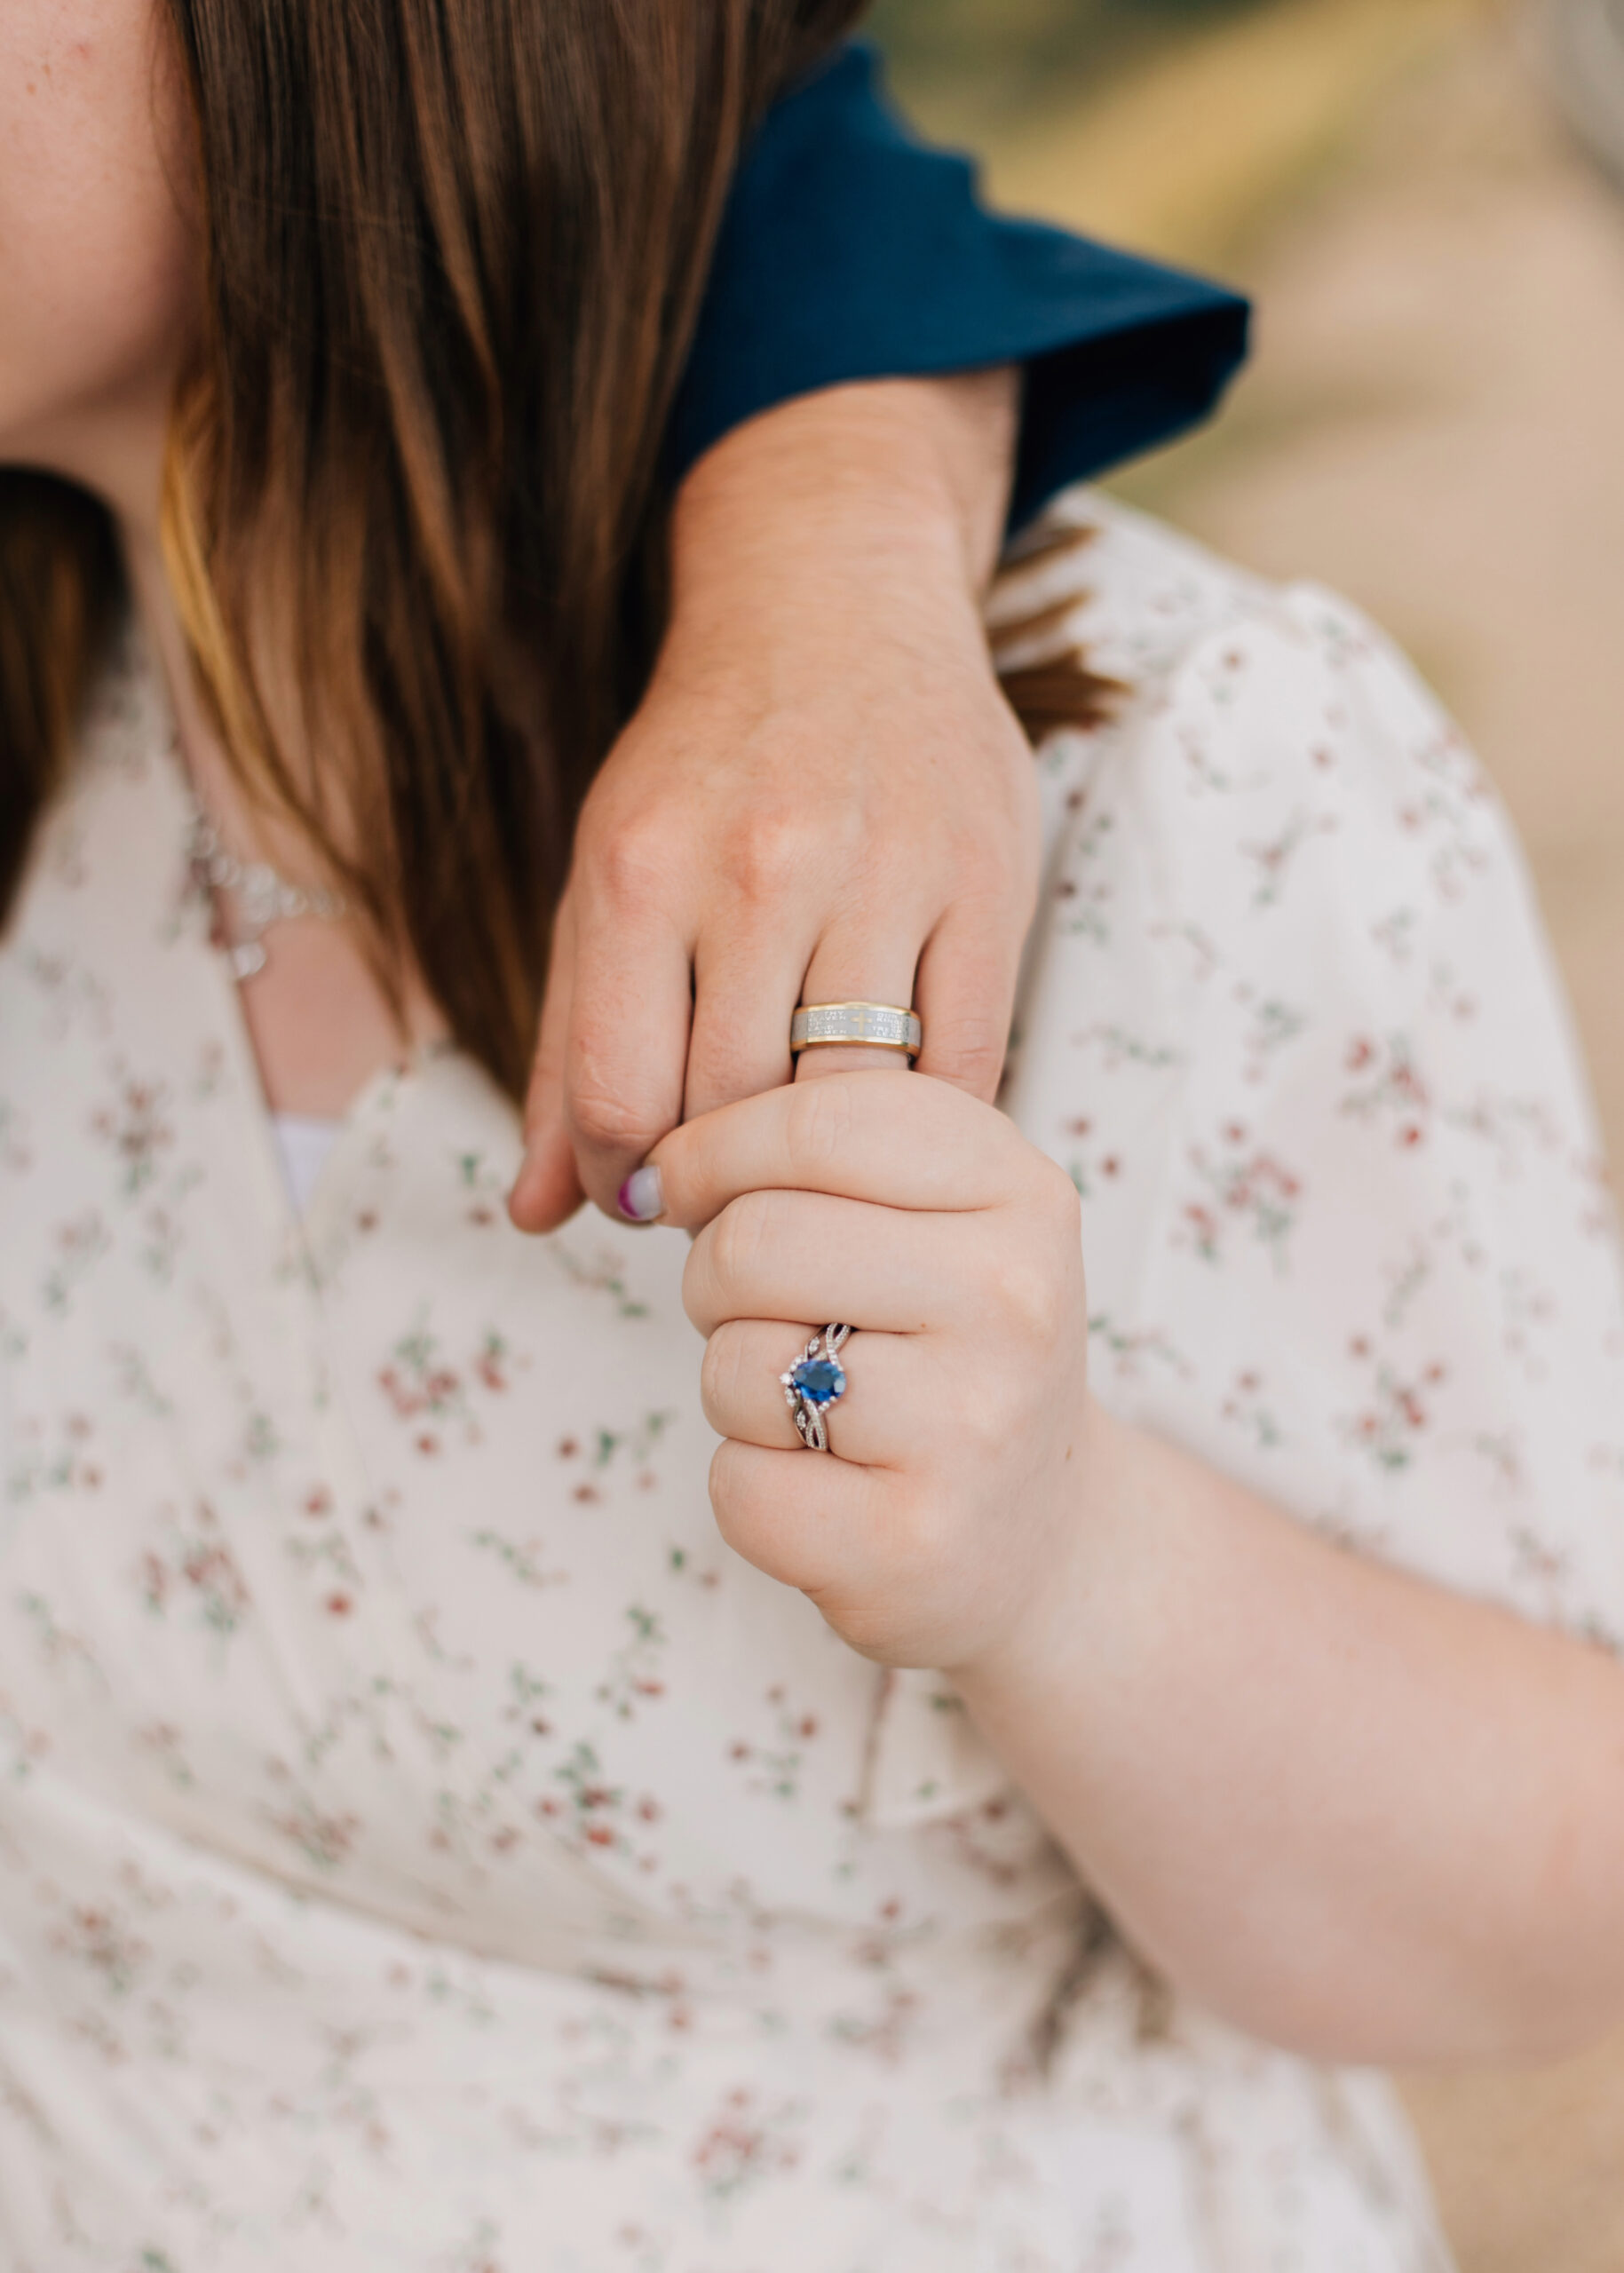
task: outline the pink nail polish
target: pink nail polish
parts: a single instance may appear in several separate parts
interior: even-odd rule
[[[638,1223],[654,1222],[664,1212],[661,1173],[656,1165],[646,1164],[629,1176],[619,1191],[618,1202],[621,1211],[629,1220]]]

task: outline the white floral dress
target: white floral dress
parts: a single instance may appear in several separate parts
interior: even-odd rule
[[[882,1675],[716,1537],[678,1236],[584,1218],[537,1244],[505,1222],[516,1117],[470,1062],[442,1053],[373,1081],[347,1121],[301,1224],[289,1208],[230,975],[186,878],[184,807],[153,677],[133,661],[112,673],[0,951],[0,2267],[15,2273],[1441,2273],[1448,2263],[1404,2123],[1382,2079],[1316,2069],[1248,2040],[1151,1981],[1108,1932],[939,1678]],[[1414,676],[1346,606],[1315,589],[1267,590],[1093,496],[1062,504],[1094,543],[1008,579],[994,619],[1072,590],[1094,665],[1132,688],[1112,726],[1045,747],[1050,850],[1006,1103],[1082,1192],[1097,1390],[1114,1408],[1184,1440],[1335,1538],[1611,1644],[1624,1632],[1624,1315],[1592,1115],[1520,859],[1479,772]]]

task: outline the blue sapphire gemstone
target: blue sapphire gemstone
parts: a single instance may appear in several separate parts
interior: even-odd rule
[[[826,1358],[800,1360],[790,1371],[790,1384],[811,1404],[821,1406],[839,1399],[847,1387],[846,1375],[837,1361]]]

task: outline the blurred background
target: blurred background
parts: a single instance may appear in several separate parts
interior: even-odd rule
[[[906,108],[929,133],[978,152],[994,202],[1224,274],[1258,302],[1257,356],[1215,428],[1135,468],[1111,486],[1231,555],[1274,576],[1311,576],[1342,588],[1398,636],[1464,723],[1520,825],[1583,1032],[1613,1160],[1624,1162],[1624,0],[880,0],[873,21]],[[1624,2039],[1593,2055],[1544,2071],[1403,2080],[1464,2273],[1620,2273],[1624,2267]]]

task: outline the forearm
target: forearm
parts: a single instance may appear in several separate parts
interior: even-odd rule
[[[1018,375],[1002,368],[932,380],[889,380],[848,385],[799,398],[737,427],[700,461],[678,490],[672,525],[672,645],[737,646],[741,628],[779,606],[852,611],[854,626],[883,608],[887,624],[914,614],[929,645],[962,636],[996,563],[1006,513],[1018,422]]]
[[[1184,1988],[1256,2034],[1323,2057],[1396,2063],[1543,2053],[1595,2032],[1624,2009],[1624,1670],[1600,1652],[1331,1546],[1236,1484],[1090,1408],[1087,1488],[1069,1572],[1013,1647],[958,1675],[967,1702],[1081,1870],[1136,1942]]]

